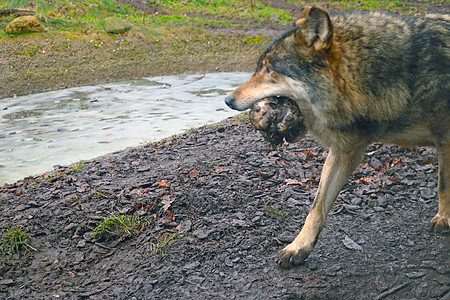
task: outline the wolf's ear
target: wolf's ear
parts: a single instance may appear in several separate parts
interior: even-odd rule
[[[304,7],[300,12],[299,17],[295,23],[295,26],[300,26],[295,36],[297,39],[301,39],[306,41],[308,47],[313,46],[316,51],[320,51],[329,49],[331,45],[332,41],[333,27],[328,13],[324,10],[317,7],[314,6],[310,7]]]

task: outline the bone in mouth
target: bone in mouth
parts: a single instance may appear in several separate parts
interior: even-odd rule
[[[288,142],[296,142],[304,136],[306,129],[303,123],[303,117],[297,105],[293,103],[288,97],[270,97],[259,100],[252,108],[249,115],[250,121],[255,128],[260,131],[263,137],[268,141],[270,146],[276,146],[282,143],[284,138]]]

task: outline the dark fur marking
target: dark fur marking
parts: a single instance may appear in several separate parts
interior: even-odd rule
[[[439,166],[439,180],[438,184],[439,192],[442,193],[445,191],[446,187],[446,179],[444,173],[445,175],[445,166]]]

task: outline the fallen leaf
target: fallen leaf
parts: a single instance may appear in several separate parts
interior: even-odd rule
[[[402,163],[401,159],[400,159],[393,161],[392,166],[395,166]]]
[[[192,177],[197,177],[199,174],[199,172],[195,169],[194,169],[190,171],[189,174],[190,179],[194,178]]]
[[[170,221],[174,221],[174,214],[168,210],[166,210],[167,216],[168,214],[168,218]]]
[[[167,181],[165,180],[159,180],[158,183],[159,187],[167,187],[168,185]]]
[[[286,179],[285,181],[286,185],[302,185],[302,182],[299,181],[294,179]]]
[[[305,153],[307,158],[309,158],[313,156],[313,155],[312,151],[308,150],[304,151],[304,153]]]
[[[174,200],[172,199],[164,199],[160,202],[163,204],[164,204],[162,208],[163,211],[167,211],[171,204]]]
[[[219,173],[223,171],[224,169],[224,167],[222,166],[218,167],[215,167],[215,170],[213,170],[217,173]]]
[[[146,204],[144,205],[143,205],[142,209],[137,212],[141,215],[142,215],[146,214],[149,210],[151,206],[152,205]]]
[[[358,180],[360,181],[358,182],[368,185],[369,183],[369,182],[362,178]]]

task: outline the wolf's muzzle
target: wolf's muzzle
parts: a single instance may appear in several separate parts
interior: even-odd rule
[[[226,96],[225,102],[230,108],[235,110],[236,108],[235,104],[235,100],[232,96],[228,96],[227,98]]]

